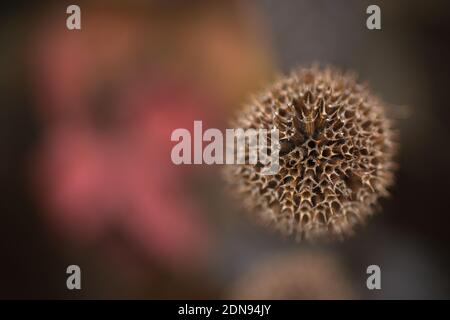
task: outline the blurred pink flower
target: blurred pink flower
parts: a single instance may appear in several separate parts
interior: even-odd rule
[[[175,128],[191,128],[194,120],[208,120],[215,108],[204,94],[198,94],[198,90],[190,87],[186,82],[161,72],[141,71],[123,75],[109,92],[96,91],[96,85],[103,85],[102,74],[97,74],[95,66],[101,59],[96,52],[88,51],[88,44],[81,35],[47,31],[38,36],[33,52],[34,82],[38,112],[44,131],[43,139],[36,149],[33,167],[36,190],[48,213],[49,221],[60,233],[78,242],[91,243],[101,240],[112,228],[120,230],[133,244],[162,263],[173,265],[193,261],[204,254],[211,240],[205,223],[199,215],[198,204],[190,197],[186,177],[192,169],[173,165],[170,158],[171,149],[174,144],[169,138]],[[122,47],[115,46],[101,52],[108,55],[121,57]]]

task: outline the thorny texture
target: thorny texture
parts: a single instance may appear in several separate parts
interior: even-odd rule
[[[297,240],[310,239],[341,239],[353,233],[356,225],[364,223],[377,206],[378,198],[389,195],[387,189],[393,182],[394,156],[396,147],[391,121],[387,118],[384,104],[369,92],[366,86],[357,83],[355,75],[329,67],[324,69],[314,66],[310,68],[296,70],[288,77],[282,78],[270,88],[252,99],[240,112],[232,123],[234,127],[246,129],[278,129],[280,137],[280,169],[276,175],[261,175],[261,165],[245,164],[225,167],[225,176],[237,196],[243,200],[244,207],[255,214],[261,222],[279,231],[286,236],[294,236]]]

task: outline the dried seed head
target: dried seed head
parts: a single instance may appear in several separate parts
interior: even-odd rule
[[[230,299],[252,300],[289,299],[357,299],[358,295],[353,285],[344,268],[334,256],[324,253],[312,253],[297,254],[295,255],[290,254],[274,257],[268,260],[258,264],[232,285],[228,295]]]
[[[369,92],[366,86],[357,83],[355,76],[329,67],[324,69],[315,67],[297,70],[288,77],[282,78],[266,91],[255,97],[251,103],[245,105],[233,122],[234,127],[246,129],[265,129],[278,128],[280,137],[280,171],[274,175],[262,175],[260,166],[248,164],[231,166],[225,166],[225,176],[237,196],[244,200],[244,206],[251,211],[264,223],[287,235],[293,235],[298,239],[339,238],[352,233],[355,225],[363,223],[372,212],[379,198],[388,194],[387,189],[393,182],[393,156],[395,152],[394,134],[383,103]]]

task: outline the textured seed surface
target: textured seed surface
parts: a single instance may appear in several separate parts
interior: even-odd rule
[[[395,152],[394,133],[382,101],[370,93],[365,85],[358,84],[354,75],[329,67],[323,69],[312,67],[293,71],[290,76],[283,78],[255,97],[241,109],[232,122],[232,127],[245,129],[278,128],[280,137],[280,171],[274,175],[262,175],[260,166],[249,164],[224,166],[225,176],[235,194],[249,211],[261,222],[287,236],[293,236],[297,239],[340,238],[352,234],[355,226],[364,223],[367,217],[373,213],[379,198],[388,195],[387,189],[393,182],[394,157]]]

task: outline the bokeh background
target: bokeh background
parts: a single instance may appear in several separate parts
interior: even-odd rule
[[[269,298],[312,299],[318,298],[417,299],[450,298],[450,192],[449,109],[448,88],[450,77],[450,6],[444,1],[283,1],[157,1],[78,1],[82,14],[82,31],[68,31],[65,26],[68,1],[42,1],[37,4],[18,3],[2,6],[0,21],[0,158],[1,200],[0,243],[0,298],[115,298],[164,299]],[[227,116],[251,94],[279,74],[314,61],[356,71],[389,105],[389,113],[396,120],[400,135],[399,170],[391,198],[383,201],[382,211],[353,237],[340,244],[316,245],[291,243],[252,224],[224,192],[217,166],[172,166],[170,132],[178,127],[192,128],[193,120],[202,119],[205,126],[225,128]],[[382,290],[369,291],[366,287],[366,268],[373,263],[382,267]],[[82,291],[69,291],[66,287],[66,268],[73,263],[82,269]],[[378,4],[382,12],[382,31],[366,30],[367,5]]]

